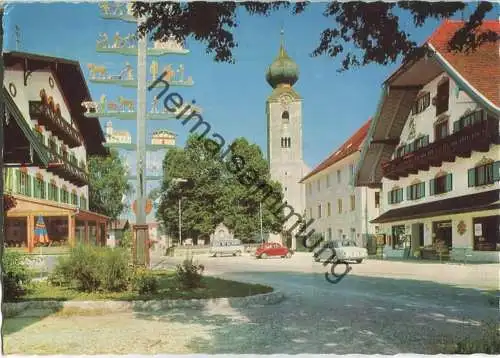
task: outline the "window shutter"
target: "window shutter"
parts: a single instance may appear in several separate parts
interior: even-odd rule
[[[391,199],[391,193],[393,192],[389,191],[388,194],[388,203],[391,204],[392,204]]]
[[[454,122],[453,125],[453,133],[455,133],[459,131],[460,131],[460,120],[458,120]]]
[[[423,182],[419,184],[420,188],[420,195],[419,197],[421,198],[425,197],[425,182]]]
[[[500,180],[500,161],[497,161],[493,163],[493,179],[495,182]]]
[[[452,173],[451,173],[446,176],[445,183],[446,192],[452,191]]]
[[[412,187],[410,186],[409,185],[406,189],[406,199],[409,200],[411,199],[411,191]]]
[[[32,188],[34,184],[34,177],[28,175],[27,186],[27,196],[31,196],[32,194]]]
[[[473,168],[468,170],[468,187],[474,187],[476,183],[475,172],[475,168]]]
[[[402,188],[398,190],[399,198],[398,197],[398,202],[404,201],[403,200],[403,188]]]
[[[435,179],[431,179],[429,182],[429,195],[431,195],[431,196],[435,194]]]
[[[16,191],[19,195],[21,192],[21,176],[22,176],[20,171],[17,170],[15,171],[16,175]]]

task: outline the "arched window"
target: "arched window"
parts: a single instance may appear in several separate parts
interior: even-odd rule
[[[289,121],[289,113],[288,111],[284,111],[282,114],[282,118],[283,122],[288,123]]]

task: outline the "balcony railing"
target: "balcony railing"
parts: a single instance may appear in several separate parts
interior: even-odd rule
[[[410,174],[417,174],[419,170],[427,170],[431,167],[440,167],[443,162],[454,162],[456,157],[470,157],[472,151],[487,152],[491,143],[498,143],[499,133],[499,121],[495,118],[489,118],[488,120],[484,120],[441,139],[427,145],[415,151],[394,159],[382,164],[383,175],[387,178],[395,181],[401,177],[406,177]]]
[[[58,113],[53,110],[49,105],[44,103],[41,101],[29,101],[29,108],[30,116],[33,120],[37,120],[39,125],[43,125],[55,135],[61,139],[71,148],[77,147],[83,145],[83,139],[79,132],[74,128]]]
[[[49,156],[49,165],[47,170],[59,176],[64,179],[69,181],[81,187],[87,185],[89,180],[88,175],[84,168],[74,164],[69,161],[64,159],[63,156],[57,153],[52,149],[46,146],[45,147],[47,152]]]

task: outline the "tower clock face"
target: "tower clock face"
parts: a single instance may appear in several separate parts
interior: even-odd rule
[[[280,101],[281,105],[285,108],[289,106],[288,105],[292,102],[292,97],[288,95],[283,95],[280,97]]]

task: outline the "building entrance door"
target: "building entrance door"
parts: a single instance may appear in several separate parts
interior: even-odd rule
[[[433,243],[436,245],[442,244],[447,251],[451,250],[452,246],[452,224],[451,219],[447,221],[433,222]]]

